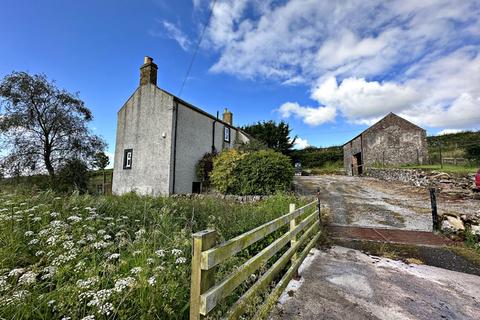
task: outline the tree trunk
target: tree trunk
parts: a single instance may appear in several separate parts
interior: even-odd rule
[[[53,178],[55,177],[55,172],[53,166],[51,162],[51,154],[50,149],[49,151],[47,147],[44,153],[44,160],[45,166],[48,172],[50,177]]]
[[[106,177],[105,168],[102,169],[103,173],[103,178],[102,191],[103,195],[105,195],[105,191]]]

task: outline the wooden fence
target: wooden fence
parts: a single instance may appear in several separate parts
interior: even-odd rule
[[[289,248],[281,256],[233,305],[226,314],[226,319],[237,319],[244,313],[247,306],[257,294],[267,288],[271,283],[290,262],[290,266],[268,297],[266,302],[256,312],[254,318],[260,318],[267,314],[269,310],[277,300],[288,283],[297,272],[299,267],[320,236],[321,225],[320,206],[319,201],[315,201],[295,210],[295,204],[291,204],[289,213],[221,244],[215,246],[216,234],[215,230],[207,230],[193,234],[193,246],[190,305],[190,319],[199,319],[206,315],[225,298],[229,295],[280,250],[288,244],[290,244]],[[265,237],[289,224],[289,230],[283,234],[236,270],[218,283],[215,283],[214,274],[216,266]],[[299,253],[300,248],[304,249]]]

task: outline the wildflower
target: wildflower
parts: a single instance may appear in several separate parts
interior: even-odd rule
[[[63,244],[63,248],[67,250],[71,250],[74,246],[74,242],[72,241],[65,241]]]
[[[183,252],[181,250],[177,249],[172,249],[171,253],[173,254],[171,255],[177,256],[181,255]]]
[[[50,236],[46,241],[47,244],[52,246],[56,244],[58,240],[58,237],[56,236]]]
[[[76,282],[77,287],[81,288],[82,289],[89,289],[90,287],[98,282],[98,278],[96,277],[92,277],[84,280],[81,279]]]
[[[153,265],[155,261],[154,259],[150,258],[149,257],[146,261],[148,265]]]
[[[178,264],[182,264],[186,262],[186,258],[182,257],[180,257],[176,259],[175,263]]]
[[[147,281],[150,286],[154,286],[156,284],[156,280],[155,276],[151,276],[153,277],[150,277]]]
[[[76,223],[82,221],[82,218],[76,215],[71,215],[73,216],[69,216],[67,219],[67,220],[73,222],[71,223]]]
[[[159,272],[164,270],[164,267],[162,266],[158,266],[153,269],[155,272]]]
[[[142,270],[142,268],[140,267],[135,267],[133,268],[132,268],[130,272],[133,274],[137,274],[141,272]]]
[[[103,239],[106,240],[112,239],[111,238],[111,236],[107,234],[108,235],[104,235]]]
[[[11,288],[10,287],[10,286],[7,281],[7,277],[5,276],[1,276],[0,279],[0,292],[5,291]]]
[[[54,300],[50,300],[50,302],[49,300],[47,304],[50,306],[51,306],[57,301]]]
[[[143,252],[141,250],[137,250],[133,252],[133,256],[136,256],[141,254]]]
[[[100,235],[103,235],[107,232],[105,230],[101,229],[96,232]]]
[[[67,316],[63,317],[62,316],[61,320],[71,320],[71,317]]]
[[[15,268],[17,269],[13,269],[9,272],[8,276],[10,277],[14,277],[24,274],[26,270],[23,268]]]
[[[41,221],[43,219],[40,217],[34,217],[32,220],[35,222]]]
[[[24,235],[26,236],[24,237],[29,237],[34,235],[34,232],[32,231],[26,231]]]
[[[103,241],[99,241],[92,244],[92,246],[96,249],[98,250],[101,249],[108,247],[111,244]]]
[[[36,281],[37,274],[31,271],[28,271],[21,276],[18,281],[19,284],[26,284],[26,285],[35,283]]]
[[[29,246],[34,245],[35,245],[40,241],[37,239],[32,239],[28,244]]]
[[[147,231],[143,228],[139,229],[136,233],[135,231],[135,238],[137,238],[137,239],[142,237],[146,232]]]
[[[59,213],[55,212],[51,212],[50,215],[51,217],[55,218],[59,216]]]
[[[36,257],[40,257],[40,256],[44,255],[44,251],[42,250],[40,250],[36,252],[35,255]]]
[[[89,315],[87,316],[82,318],[81,320],[95,320],[95,316],[93,315]]]
[[[114,290],[117,292],[122,292],[124,289],[133,287],[135,284],[135,279],[131,277],[125,277],[127,278],[122,278],[116,281],[114,286]]]
[[[164,257],[165,255],[165,250],[158,250],[154,252],[156,253],[156,255],[160,257]]]
[[[119,253],[116,253],[112,254],[106,259],[110,261],[111,260],[115,260],[119,258],[120,256],[120,254]]]

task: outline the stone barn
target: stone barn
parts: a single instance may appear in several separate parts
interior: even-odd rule
[[[157,66],[150,57],[145,57],[144,63],[140,69],[140,82],[139,86],[118,112],[112,191],[115,195],[133,191],[146,195],[167,195],[177,193],[189,193],[200,192],[202,188],[200,179],[196,176],[196,165],[199,159],[206,153],[214,151],[219,152],[224,149],[233,147],[237,143],[244,143],[249,141],[248,135],[233,125],[233,114],[226,109],[221,119],[206,112],[162,89],[157,86]]]
[[[422,128],[390,112],[389,114],[348,142],[343,145],[344,163],[344,167],[347,174],[352,175],[362,174],[366,168],[371,167],[412,164],[422,164],[426,163],[428,155],[426,137],[426,131]]]

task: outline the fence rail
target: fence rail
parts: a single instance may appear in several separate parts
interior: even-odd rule
[[[229,295],[272,257],[288,244],[290,244],[289,248],[282,255],[234,304],[227,313],[226,318],[231,319],[237,319],[243,314],[247,305],[258,292],[265,289],[291,261],[290,267],[270,294],[265,303],[257,312],[255,318],[266,314],[290,280],[296,273],[300,265],[320,236],[320,207],[318,201],[314,201],[296,210],[295,205],[291,204],[289,213],[223,243],[215,246],[216,234],[215,230],[206,230],[193,235],[192,277],[191,284],[190,309],[190,319],[198,319],[209,314],[221,301]],[[215,269],[219,264],[288,224],[290,229],[280,236],[219,283],[215,283],[214,276]],[[297,253],[302,246],[303,252]]]

